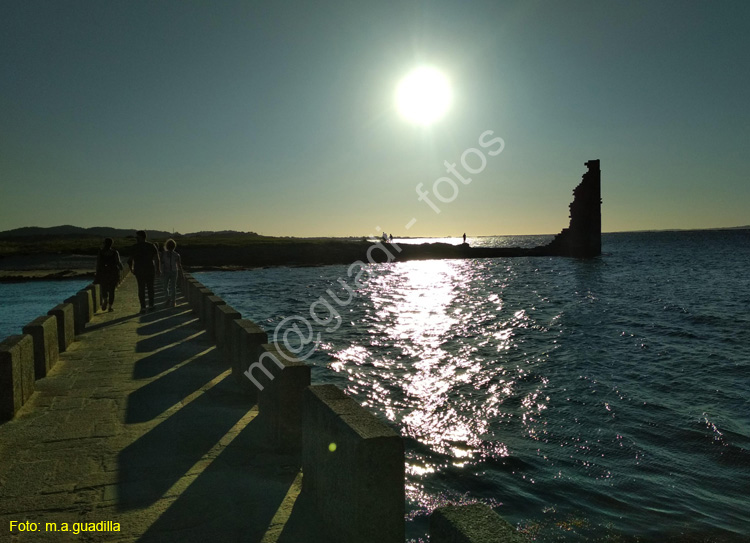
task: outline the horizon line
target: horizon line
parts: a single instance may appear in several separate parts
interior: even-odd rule
[[[322,239],[353,239],[358,238],[375,239],[379,236],[367,235],[322,235],[308,236],[264,234],[252,231],[226,230],[200,230],[192,232],[181,233],[175,230],[170,231],[154,228],[144,228],[145,232],[165,232],[177,236],[186,236],[198,234],[206,234],[231,233],[249,235],[255,235],[260,237],[275,238]],[[726,230],[741,230],[750,229],[750,224],[744,225],[689,228],[670,228],[602,231],[603,234],[644,233],[669,232],[707,231]],[[48,227],[26,226],[0,231],[0,236],[7,233],[28,228],[51,229],[65,227],[79,228],[83,230],[102,228],[120,230],[132,230],[134,236],[138,229],[114,227],[110,226],[81,227],[68,224]],[[486,234],[467,236],[472,238],[489,237],[536,236],[553,236],[559,234],[559,231],[552,233],[504,234]],[[462,235],[422,235],[420,236],[393,236],[402,239],[461,239]]]

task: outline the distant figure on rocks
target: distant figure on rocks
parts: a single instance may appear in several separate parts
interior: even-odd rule
[[[463,243],[466,244],[466,235],[464,232],[463,237]]]
[[[146,291],[148,291],[148,306],[151,311],[154,309],[154,290],[155,272],[161,274],[161,266],[159,258],[159,253],[156,245],[146,241],[146,232],[142,230],[136,231],[137,242],[132,248],[132,254],[128,261],[129,268],[136,278],[138,285],[138,295],[141,307],[141,313],[146,313]]]
[[[103,242],[102,247],[97,256],[95,282],[100,285],[101,293],[101,309],[112,312],[115,299],[115,290],[120,278],[120,272],[123,268],[118,251],[113,249],[113,238],[105,238]]]
[[[161,265],[164,288],[167,295],[166,307],[174,307],[176,298],[176,285],[178,274],[181,270],[181,256],[175,251],[176,247],[176,242],[172,239],[168,239],[164,245],[164,250],[161,254]]]
[[[391,233],[389,236],[389,243],[392,243],[393,241],[393,236]]]

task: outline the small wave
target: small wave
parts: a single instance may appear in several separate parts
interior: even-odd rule
[[[357,358],[369,364],[356,375],[334,374],[336,384],[350,386],[378,414],[390,410],[404,437],[408,460],[416,468],[407,477],[411,510],[423,512],[469,488],[472,496],[513,496],[513,503],[504,507],[514,522],[546,523],[539,541],[681,541],[715,541],[726,525],[750,533],[750,514],[735,503],[745,499],[750,458],[750,425],[747,382],[748,303],[745,253],[727,252],[718,265],[713,243],[695,243],[694,233],[652,234],[606,236],[605,266],[565,259],[499,259],[456,262],[428,262],[382,268],[349,307],[341,329],[323,338],[332,354],[358,346]],[[225,299],[271,331],[284,315],[308,315],[310,302],[323,294],[347,268],[336,268],[263,270],[259,278],[231,288],[242,300]],[[332,374],[322,359],[313,377],[319,382]],[[657,508],[666,503],[673,507],[667,516]],[[541,511],[547,507],[560,511],[557,515]],[[390,334],[398,326],[403,333]]]
[[[534,465],[520,457],[510,455],[512,456],[498,457],[490,457],[484,460],[484,464],[488,467],[492,467],[502,472],[528,472],[533,471],[536,469]]]

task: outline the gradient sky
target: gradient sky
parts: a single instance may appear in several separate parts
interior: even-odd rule
[[[603,231],[732,226],[749,224],[750,60],[750,1],[464,1],[376,2],[128,1],[3,0],[0,4],[0,230],[26,226],[78,225],[192,231],[232,229],[272,235],[339,236],[374,234],[376,225],[395,235],[441,236],[556,233],[568,224],[568,204],[590,158],[602,160]],[[393,97],[397,82],[413,68],[425,64],[440,68],[452,82],[454,102],[446,117],[427,128],[410,124],[397,113]],[[487,158],[487,167],[436,214],[416,196],[418,182],[430,191],[435,180],[446,175],[443,161],[457,162],[487,129],[506,141],[502,154]]]

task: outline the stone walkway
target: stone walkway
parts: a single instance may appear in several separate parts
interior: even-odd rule
[[[36,393],[13,420],[0,425],[0,541],[36,542],[41,541],[211,541],[279,543],[315,541],[310,520],[289,519],[301,484],[298,456],[278,454],[268,449],[256,419],[257,409],[242,394],[221,357],[182,298],[176,307],[139,315],[135,279],[130,275],[118,290],[114,313],[98,313],[45,379],[36,382]],[[108,522],[119,523],[119,531],[73,533],[74,523]],[[37,532],[10,531],[10,521],[39,523]],[[53,533],[46,523],[55,523],[58,531]],[[157,303],[164,299],[157,290]]]

